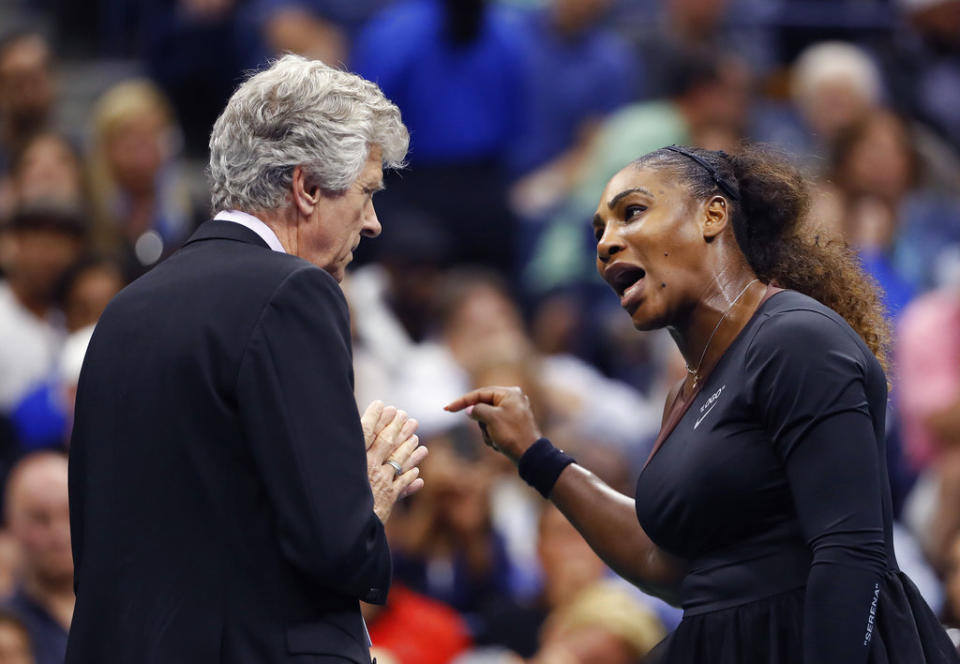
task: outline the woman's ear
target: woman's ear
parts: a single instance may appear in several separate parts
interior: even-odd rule
[[[714,195],[706,203],[704,207],[704,212],[702,220],[702,231],[704,239],[709,242],[722,233],[727,227],[730,221],[730,213],[729,206],[724,196]]]
[[[310,216],[319,202],[321,194],[319,186],[308,184],[306,175],[302,167],[298,165],[294,168],[291,186],[294,204],[303,216]]]

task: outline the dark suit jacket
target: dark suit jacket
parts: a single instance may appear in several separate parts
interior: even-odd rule
[[[94,333],[80,379],[70,459],[70,501],[77,602],[66,658],[67,664],[241,664],[370,662],[358,601],[384,602],[390,581],[390,558],[382,524],[374,513],[361,427],[353,393],[349,316],[343,293],[331,275],[299,258],[269,250],[256,233],[229,221],[208,221],[181,250],[120,293],[107,308]]]

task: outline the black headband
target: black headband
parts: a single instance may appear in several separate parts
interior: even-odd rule
[[[733,186],[720,176],[717,169],[695,154],[685,149],[675,145],[671,145],[664,148],[665,149],[685,156],[694,161],[702,167],[709,173],[719,189],[730,198],[734,200],[740,200],[739,194],[734,190]]]

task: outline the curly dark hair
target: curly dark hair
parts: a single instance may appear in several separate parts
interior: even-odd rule
[[[719,177],[740,199],[728,201],[732,209],[732,224],[736,240],[748,263],[761,281],[808,295],[839,313],[859,335],[886,370],[891,333],[878,285],[864,271],[855,252],[842,240],[823,237],[811,228],[807,218],[810,205],[810,185],[806,176],[781,153],[763,146],[745,146],[736,154],[693,148],[682,148],[713,167]],[[634,163],[638,166],[667,167],[673,169],[696,197],[703,198],[713,195],[724,195],[711,173],[692,159],[675,151],[660,149],[643,156]]]

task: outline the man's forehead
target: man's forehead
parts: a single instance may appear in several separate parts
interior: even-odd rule
[[[371,149],[367,161],[362,170],[358,179],[365,185],[375,185],[383,182],[383,166],[379,149]]]
[[[377,171],[379,172],[361,174],[357,181],[361,188],[366,189],[380,189],[384,187],[384,183],[382,171]]]

